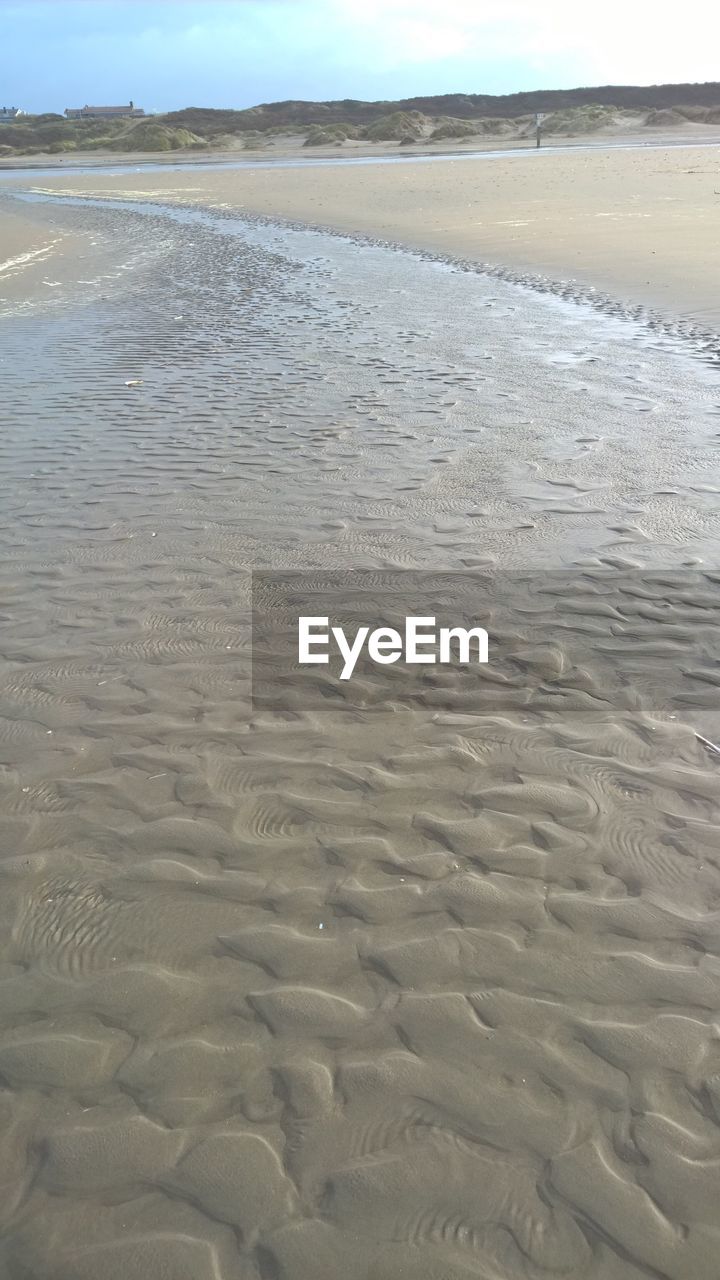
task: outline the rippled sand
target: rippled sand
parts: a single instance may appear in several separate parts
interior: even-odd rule
[[[64,173],[0,175],[0,187],[11,181],[66,192],[188,203],[277,218],[288,218],[350,234],[359,232],[409,246],[512,268],[516,273],[574,282],[586,289],[605,290],[615,299],[682,316],[716,336],[720,331],[720,238],[718,234],[718,191],[720,187],[720,150],[717,145],[645,145],[565,147],[523,153],[420,158],[410,153],[363,163],[343,162],[342,154],[332,163],[259,163],[204,169],[191,165],[183,172],[155,172],[143,167],[133,172],[68,174]]]
[[[2,322],[0,806],[2,812],[0,1022],[2,1232],[0,1267],[13,1280],[400,1280],[550,1280],[716,1280],[720,1154],[718,759],[695,737],[720,738],[717,671],[720,387],[709,354],[676,334],[419,255],[194,210],[80,205],[33,204],[31,219],[83,240],[89,261],[48,298],[36,295]],[[396,606],[410,570],[422,570],[471,604],[479,581],[497,656],[476,682],[455,670],[406,692],[371,674],[349,688],[305,691],[255,651],[256,700],[251,703],[250,570],[304,571],[303,592],[319,601],[338,589],[331,570],[365,570]],[[267,612],[283,602],[270,581],[258,603]]]

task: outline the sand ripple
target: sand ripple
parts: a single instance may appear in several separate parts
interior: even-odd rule
[[[120,283],[89,289],[81,308],[69,293],[3,329],[5,435],[1,476],[0,871],[0,1182],[0,1272],[19,1280],[331,1280],[551,1280],[716,1280],[720,1139],[718,764],[693,735],[718,736],[716,648],[720,578],[707,567],[719,543],[716,491],[706,484],[717,446],[717,393],[706,368],[641,328],[408,255],[200,214],[79,206],[37,210],[91,236],[111,233],[128,268]],[[365,674],[331,704],[320,680],[303,694],[290,671],[276,678],[272,705],[250,706],[249,571],[256,566],[307,569],[306,592],[321,598],[338,566],[369,570],[369,596],[400,591],[406,568],[435,570],[449,599],[459,571],[477,571],[498,587],[488,607],[503,657],[476,682],[441,673],[412,698]]]

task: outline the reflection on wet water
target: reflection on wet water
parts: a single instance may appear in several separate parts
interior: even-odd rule
[[[717,765],[693,734],[717,735],[715,634],[718,528],[715,470],[720,393],[714,372],[645,329],[408,254],[208,215],[78,204],[36,207],[89,239],[111,238],[123,272],[2,319],[0,802],[3,943],[0,973],[0,1104],[8,1117],[0,1164],[6,1188],[1,1258],[11,1280],[143,1280],[162,1273],[174,1280],[459,1277],[715,1280],[719,1099],[717,1042]],[[516,665],[481,696],[453,679],[418,702],[371,695],[363,706],[250,705],[249,571],[256,567],[311,570],[321,591],[327,569],[518,569],[540,589],[539,569],[563,569],[563,619],[551,636],[538,632],[556,607],[546,594],[505,610],[501,628]],[[610,594],[588,571],[610,573]]]

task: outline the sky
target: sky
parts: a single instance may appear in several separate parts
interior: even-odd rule
[[[276,100],[358,98],[375,100],[455,92],[504,93],[527,89],[710,80],[720,78],[720,0],[683,0],[681,7],[652,0],[431,0],[183,0],[0,0],[0,105],[16,105],[28,111],[63,111],[66,106],[133,101],[151,112],[192,106],[243,107]]]

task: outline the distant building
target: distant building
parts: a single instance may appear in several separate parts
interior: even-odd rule
[[[9,123],[13,122],[25,114],[20,108],[3,106],[0,110],[0,123]]]
[[[143,109],[135,107],[132,101],[126,106],[94,106],[86,105],[80,108],[67,108],[64,113],[67,119],[84,119],[88,118],[107,119],[132,118],[144,117],[145,113]]]

